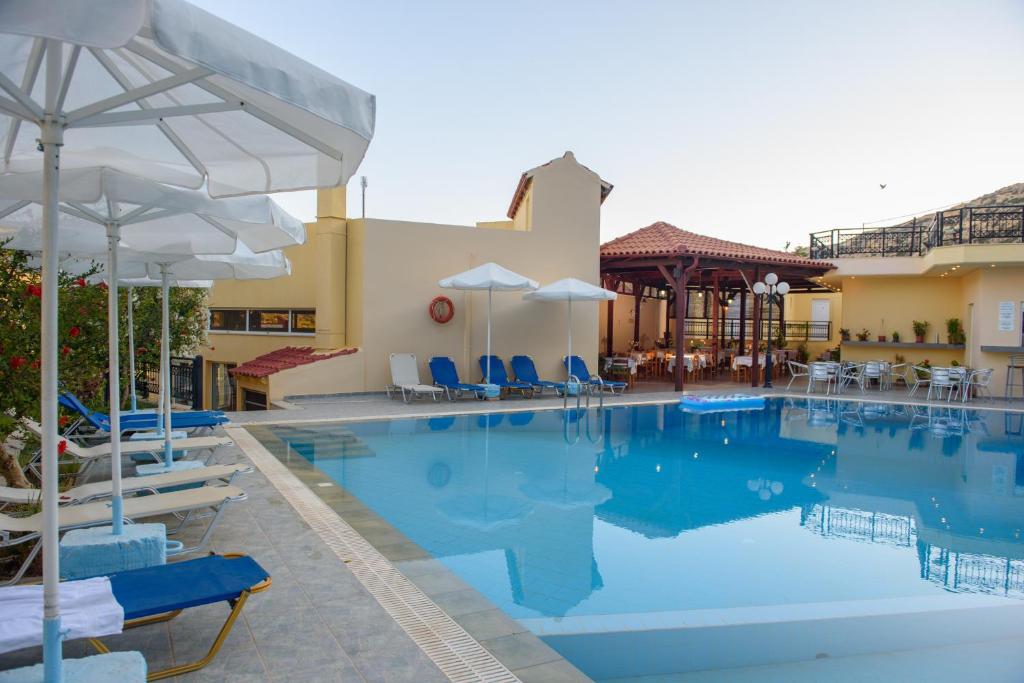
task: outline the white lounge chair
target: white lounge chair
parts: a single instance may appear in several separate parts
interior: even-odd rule
[[[252,472],[252,467],[244,464],[219,465],[183,470],[177,470],[145,476],[127,477],[122,480],[122,490],[125,495],[131,495],[139,493],[159,493],[161,489],[214,482],[229,484],[237,474]],[[108,480],[83,484],[59,493],[59,501],[60,505],[75,504],[84,504],[96,499],[109,498],[112,494],[112,482]],[[16,488],[0,485],[0,503],[31,505],[39,503],[41,492],[37,488]]]
[[[88,446],[82,446],[69,439],[65,439],[66,445],[64,453],[66,457],[62,462],[72,461],[83,466],[79,476],[98,460],[110,456],[111,446],[109,442]],[[171,440],[173,451],[189,450],[196,451],[212,451],[221,446],[230,445],[234,442],[230,438],[208,436]],[[152,455],[155,462],[164,449],[164,442],[159,440],[150,441],[121,441],[121,454],[126,456],[137,455]],[[37,423],[27,418],[22,420],[23,427],[36,436],[41,438],[43,428]],[[37,452],[25,467],[40,477],[39,462],[41,453]]]
[[[168,529],[168,535],[179,531],[192,519],[213,516],[198,543],[193,546],[179,550],[176,554],[197,551],[205,545],[223,510],[228,503],[245,500],[247,496],[243,490],[235,486],[204,486],[185,490],[127,498],[124,502],[124,518],[129,521],[175,514],[182,522],[174,529]],[[0,549],[36,541],[13,577],[0,584],[9,585],[19,582],[40,550],[43,521],[41,512],[25,517],[14,517],[0,513]],[[111,510],[108,502],[100,501],[59,508],[59,526],[62,531],[78,528],[100,526],[111,523]],[[202,514],[196,513],[207,509],[212,511]]]
[[[408,402],[410,398],[428,395],[436,401],[446,391],[441,387],[424,384],[420,381],[416,356],[410,353],[391,353],[390,358],[390,367],[392,379],[392,383],[386,387],[387,397],[392,398],[392,392],[400,392],[404,402]]]

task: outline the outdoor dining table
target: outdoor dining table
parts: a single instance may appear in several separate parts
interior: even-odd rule
[[[684,364],[688,372],[693,372],[695,367],[695,361],[699,361],[697,367],[702,368],[706,367],[708,358],[707,354],[684,354]],[[674,372],[676,358],[674,355],[668,357],[668,364],[667,369],[669,373]]]

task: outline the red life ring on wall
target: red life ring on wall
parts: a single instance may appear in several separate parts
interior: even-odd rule
[[[451,299],[445,296],[438,296],[431,301],[428,307],[428,311],[431,318],[435,323],[444,324],[450,322],[454,316],[454,305]]]

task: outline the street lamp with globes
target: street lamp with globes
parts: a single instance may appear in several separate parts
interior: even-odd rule
[[[765,277],[763,282],[755,282],[752,288],[755,295],[766,296],[769,304],[768,308],[767,351],[765,361],[765,376],[763,388],[772,388],[772,350],[771,346],[772,340],[772,304],[782,299],[788,292],[790,288],[789,284],[785,282],[779,282],[778,277],[775,273],[768,273]],[[758,353],[758,349],[754,349],[752,353]]]

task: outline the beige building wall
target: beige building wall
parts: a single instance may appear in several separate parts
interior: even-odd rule
[[[811,340],[807,341],[809,359],[814,360],[827,350],[834,348],[840,343],[840,331],[843,311],[843,299],[842,294],[827,292],[825,293],[804,293],[788,294],[785,298],[785,319],[793,321],[812,321],[812,300],[817,299],[824,299],[829,301],[831,329],[830,336],[827,340]],[[795,348],[804,340],[796,339],[789,339],[787,348]]]
[[[635,298],[630,295],[620,294],[613,304],[613,350],[617,353],[624,353],[629,349],[633,340],[635,312]],[[665,301],[646,297],[641,304],[641,316],[640,337],[643,348],[652,348],[655,341],[663,337],[665,326]],[[607,336],[607,304],[600,304],[599,309],[599,353],[604,353]]]
[[[444,290],[436,282],[447,276],[492,261],[546,284],[565,277],[575,277],[595,284],[599,282],[600,206],[601,178],[568,155],[533,170],[528,202],[524,200],[519,209],[532,208],[529,230],[488,229],[372,219],[349,220],[351,272],[361,272],[362,291],[357,293],[350,280],[350,311],[362,310],[349,325],[361,331],[359,338],[350,340],[366,352],[366,373],[363,385],[350,390],[380,391],[389,380],[388,355],[392,352],[414,352],[420,362],[421,379],[429,381],[428,359],[435,355],[453,356],[463,382],[481,379],[477,360],[486,348],[487,293]],[[493,296],[493,329],[492,352],[506,360],[517,354],[532,355],[541,377],[558,377],[565,372],[561,362],[566,346],[567,304],[524,301],[522,292],[496,292]],[[578,303],[573,306],[573,349],[596,371],[598,347],[598,303]],[[455,303],[455,317],[445,325],[434,323],[428,316],[428,305],[435,296],[447,296]]]
[[[487,294],[442,290],[437,281],[491,260],[545,284],[570,276],[598,284],[602,180],[568,154],[529,171],[524,196],[512,221],[479,222],[476,227],[370,219],[344,219],[344,189],[319,193],[318,222],[307,225],[307,243],[285,251],[292,264],[292,275],[269,281],[220,282],[210,291],[210,308],[311,308],[317,310],[317,335],[209,332],[208,345],[200,350],[206,362],[204,397],[210,398],[211,362],[240,363],[286,346],[311,346],[326,350],[347,346],[360,348],[360,354],[312,364],[301,372],[289,371],[270,377],[267,390],[273,400],[294,394],[381,391],[390,380],[389,353],[414,352],[419,360],[421,380],[430,383],[427,361],[433,355],[453,356],[464,382],[481,379],[476,360],[486,348]],[[523,301],[523,292],[496,292],[493,297],[493,352],[507,360],[516,353],[533,355],[541,376],[561,377],[566,344],[566,304]],[[598,303],[576,303],[573,308],[573,349],[597,371]],[[456,306],[453,320],[443,325],[431,321],[427,306],[435,296],[448,296]]]

